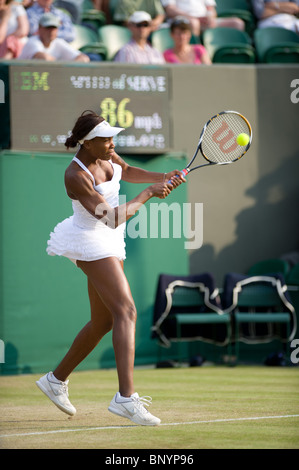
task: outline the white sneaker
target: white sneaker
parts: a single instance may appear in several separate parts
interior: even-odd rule
[[[57,383],[53,378],[53,373],[49,371],[49,373],[40,378],[36,383],[36,384],[40,389],[59,409],[72,416],[76,414],[76,410],[74,406],[70,402],[68,398],[68,380],[65,382],[61,382]]]
[[[139,397],[138,393],[135,393],[128,398],[121,396],[118,391],[113,398],[108,409],[109,411],[122,417],[127,418],[131,420],[135,423],[140,425],[144,425],[155,426],[160,424],[161,420],[150,413],[145,407],[150,405],[152,401],[151,397]]]

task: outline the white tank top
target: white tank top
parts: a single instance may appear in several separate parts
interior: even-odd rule
[[[113,175],[110,181],[109,181],[96,185],[94,177],[85,165],[75,156],[73,159],[81,168],[89,174],[92,179],[94,189],[105,198],[106,202],[113,208],[117,207],[119,204],[119,198],[120,182],[122,174],[122,169],[120,165],[116,164],[109,160],[109,162],[112,166],[113,170]],[[88,228],[92,229],[97,228],[106,228],[105,224],[102,223],[85,209],[80,202],[76,200],[72,200],[72,205],[74,213],[74,218],[73,220],[76,225],[82,228]]]

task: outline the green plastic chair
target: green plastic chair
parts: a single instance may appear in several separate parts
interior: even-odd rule
[[[151,36],[151,40],[152,46],[158,50],[163,54],[165,50],[172,48],[173,48],[174,44],[173,40],[170,33],[170,28],[162,28],[162,29],[154,31]]]
[[[213,63],[255,63],[256,60],[255,51],[251,44],[251,40],[249,36],[246,32],[241,31],[231,28],[219,27],[217,28],[211,28],[204,31],[202,36],[203,40],[203,44],[207,50]]]
[[[81,23],[87,25],[92,28],[96,30],[100,27],[106,24],[106,17],[104,13],[100,11],[93,9],[88,9],[90,10],[83,11],[81,15]]]
[[[235,284],[232,297],[233,301],[231,307],[225,311],[232,313],[233,321],[233,339],[235,346],[236,364],[240,356],[240,341],[249,344],[256,344],[274,341],[276,339],[282,341],[286,346],[286,351],[289,358],[289,342],[294,336],[296,329],[296,313],[294,307],[288,300],[280,280],[270,276],[253,276],[240,281]],[[285,328],[285,331],[282,330],[282,324]]]
[[[261,261],[256,263],[250,267],[247,273],[247,274],[251,276],[258,275],[263,275],[279,273],[283,275],[285,280],[289,270],[289,265],[285,260],[279,259],[277,259],[273,258],[275,259],[270,259]]]
[[[104,25],[98,29],[99,38],[101,42],[105,45],[107,52],[106,60],[111,61],[115,58],[114,57],[120,48],[126,44],[131,38],[131,33],[129,29],[125,27],[117,25]]]
[[[258,62],[263,63],[299,63],[299,37],[295,32],[282,28],[271,27],[267,28],[260,28],[255,30],[254,35],[254,42],[256,50]]]
[[[105,13],[101,11],[95,9],[92,0],[84,0],[82,5],[81,22],[84,25],[86,25],[91,28],[97,31],[98,28],[104,25],[107,21]]]
[[[297,318],[298,324],[299,325],[299,267],[299,263],[294,266],[291,269],[288,274],[286,278],[286,283],[288,287],[288,291],[293,305],[297,314]],[[299,329],[298,325],[297,328],[297,334],[294,336],[298,338]]]
[[[295,285],[299,286],[299,263],[297,264],[291,268],[287,276],[286,277],[286,283],[289,285]]]
[[[111,18],[113,19],[114,14],[117,6],[119,2],[119,0],[109,0],[109,10]]]
[[[74,48],[79,50],[85,53],[94,53],[99,54],[105,59],[107,54],[106,47],[100,41],[97,33],[91,29],[83,25],[78,25],[74,25],[76,35],[75,40],[70,43]]]
[[[221,13],[230,10],[236,10],[247,11],[251,12],[252,11],[251,6],[249,1],[245,0],[217,0],[217,4],[216,9],[217,9],[217,13]]]
[[[250,3],[246,0],[217,0],[217,4],[216,9],[218,18],[225,17],[237,17],[241,19],[245,22],[246,27],[246,31],[250,36],[254,30],[256,25],[256,21],[252,11]]]
[[[221,345],[227,347],[228,358],[231,358],[231,317],[229,313],[224,313],[215,306],[211,305],[207,300],[204,285],[202,287],[192,283],[175,281],[169,285],[169,293],[171,297],[171,304],[176,313],[171,313],[169,318],[175,320],[176,326],[176,338],[178,350],[179,364],[183,361],[180,346],[181,342],[185,341],[183,327],[187,325],[192,326],[194,333],[194,338],[187,337],[187,341],[204,341],[197,332],[197,325],[214,325],[214,330],[221,325],[225,326],[226,336]],[[190,308],[197,310],[192,313],[187,313]],[[217,344],[216,339],[214,344]]]

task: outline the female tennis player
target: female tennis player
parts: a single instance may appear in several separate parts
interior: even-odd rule
[[[75,368],[94,348],[105,334],[112,330],[112,336],[118,376],[119,390],[113,398],[108,409],[113,413],[127,418],[140,425],[160,425],[160,419],[149,413],[146,407],[152,401],[140,396],[134,390],[133,374],[135,351],[135,333],[136,311],[129,285],[123,270],[123,262],[125,256],[124,230],[126,221],[136,213],[140,207],[153,197],[164,199],[185,180],[178,169],[165,174],[146,171],[140,168],[130,166],[115,153],[113,139],[124,128],[112,127],[102,117],[91,111],[84,111],[77,120],[70,136],[65,143],[66,148],[74,148],[80,143],[79,150],[65,172],[65,184],[67,193],[72,201],[73,215],[57,225],[51,234],[47,249],[48,254],[64,256],[72,260],[87,276],[91,315],[91,319],[78,334],[66,355],[56,369],[40,378],[36,384],[60,409],[71,416],[77,412],[68,397],[68,377]],[[120,179],[133,183],[154,183],[129,202],[119,205]]]

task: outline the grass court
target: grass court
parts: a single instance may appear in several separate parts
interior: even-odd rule
[[[159,427],[136,426],[133,422],[110,413],[107,409],[117,387],[116,369],[75,372],[70,376],[69,391],[71,401],[78,411],[74,417],[69,417],[58,409],[50,400],[39,391],[34,383],[41,375],[0,376],[0,445],[2,449],[169,449],[299,449],[299,367],[240,366],[233,367],[207,365],[200,367],[189,367],[162,369],[135,369],[135,386],[140,396],[149,395],[154,399],[149,410],[163,421]]]

